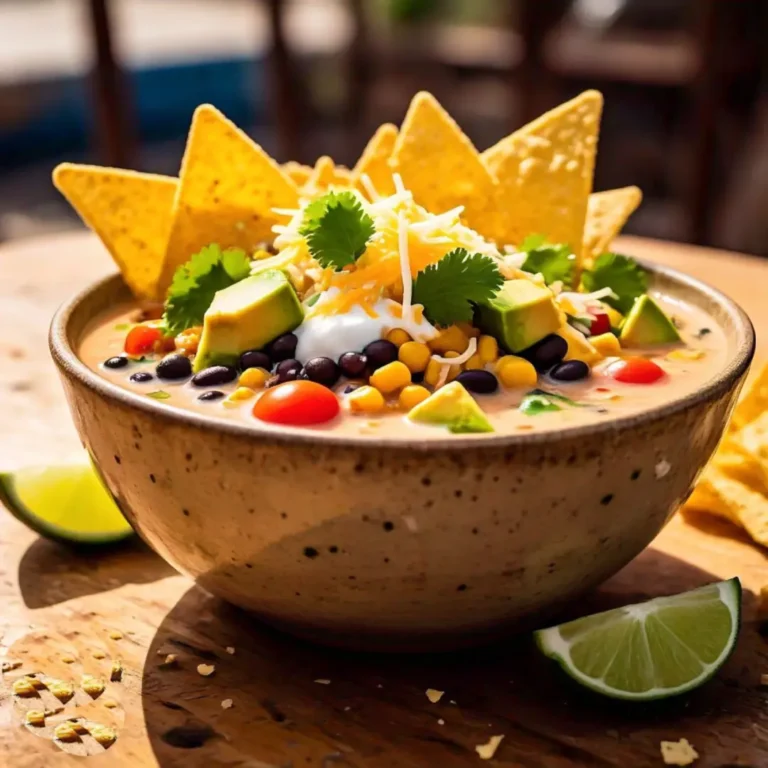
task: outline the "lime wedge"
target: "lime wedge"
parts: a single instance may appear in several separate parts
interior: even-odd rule
[[[30,467],[11,473],[0,473],[0,500],[13,515],[43,536],[80,544],[107,544],[126,538],[134,532],[121,513],[92,466],[86,463],[46,467]]]
[[[534,635],[540,650],[559,664],[574,680],[600,694],[619,699],[646,701],[674,696],[696,688],[712,677],[728,658],[736,643],[740,626],[741,586],[738,577],[670,597],[663,597],[589,616],[551,628],[537,631]]]

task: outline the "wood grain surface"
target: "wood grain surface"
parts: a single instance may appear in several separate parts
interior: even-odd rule
[[[768,672],[768,637],[762,637],[755,595],[768,581],[766,555],[723,522],[674,519],[649,549],[603,587],[573,607],[573,615],[691,588],[722,577],[740,576],[745,586],[745,620],[736,653],[715,680],[689,697],[650,707],[604,701],[575,688],[537,654],[526,636],[470,653],[416,657],[359,655],[322,649],[283,636],[203,592],[136,541],[114,549],[79,553],[38,538],[9,515],[0,513],[0,658],[22,665],[3,674],[0,686],[0,767],[41,768],[87,764],[124,768],[239,766],[245,768],[452,768],[484,764],[474,749],[496,734],[505,736],[490,765],[524,768],[628,767],[662,765],[659,741],[687,738],[700,754],[700,768],[768,767],[768,692],[760,686],[760,675]],[[77,233],[0,246],[0,396],[3,407],[0,437],[0,469],[67,459],[79,449],[46,345],[47,324],[54,309],[64,298],[113,267],[91,236]],[[625,237],[619,247],[625,252],[681,268],[718,286],[743,305],[757,326],[760,358],[768,357],[762,330],[768,328],[768,263],[731,254]],[[36,699],[14,700],[9,691],[14,679],[27,672],[78,682],[82,673],[108,679],[112,660],[121,660],[125,674],[94,701],[80,691],[50,723],[73,715],[114,727],[119,738],[106,752],[89,736],[71,746],[53,744],[50,729],[22,725],[24,710],[57,704],[45,690]],[[429,703],[427,688],[446,691],[439,703]],[[211,677],[198,674],[199,664],[214,665]]]

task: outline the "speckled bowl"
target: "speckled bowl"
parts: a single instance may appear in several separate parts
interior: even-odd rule
[[[454,436],[428,443],[379,441],[375,437],[293,433],[229,422],[171,407],[108,383],[79,361],[74,351],[90,319],[129,296],[117,276],[92,286],[63,306],[53,320],[50,341],[78,431],[123,511],[137,531],[163,558],[214,594],[254,612],[272,624],[325,643],[380,650],[442,649],[480,642],[502,632],[523,628],[617,571],[647,546],[689,493],[695,478],[717,445],[754,353],[754,330],[744,313],[721,293],[679,273],[647,265],[658,288],[704,308],[724,327],[730,346],[729,363],[716,378],[691,395],[637,415],[566,429],[559,433],[493,435],[482,438]]]

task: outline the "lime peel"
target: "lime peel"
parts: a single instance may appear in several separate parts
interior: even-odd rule
[[[697,688],[712,677],[725,662],[735,646],[740,627],[741,587],[738,577],[674,596],[657,598],[644,603],[628,606],[597,614],[536,632],[534,636],[540,650],[558,663],[569,676],[582,685],[602,695],[625,700],[646,701],[671,697]],[[653,685],[637,690],[609,684],[605,678],[613,672],[613,678],[637,684],[638,676],[658,680],[659,676],[673,672],[680,673],[681,669],[671,668],[669,659],[679,660],[681,654],[698,667],[697,673],[675,685]],[[723,641],[716,647],[717,655],[710,660],[700,657],[700,649],[713,650],[699,643],[700,648],[691,648],[690,639],[718,637],[718,629]],[[588,674],[583,668],[585,660],[596,667],[602,665],[602,675]],[[573,652],[576,646],[580,648],[577,661]],[[649,621],[654,622],[649,640]],[[643,669],[642,658],[647,662]]]

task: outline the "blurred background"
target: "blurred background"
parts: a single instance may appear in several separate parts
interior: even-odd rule
[[[410,98],[417,89],[432,90],[481,150],[550,107],[589,87],[600,88],[606,97],[595,189],[638,183],[646,197],[627,230],[635,233],[768,255],[768,56],[764,42],[768,28],[768,3],[763,0],[0,0],[0,241],[77,227],[77,220],[50,184],[50,168],[62,159],[120,166],[176,175],[192,110],[201,102],[213,102],[278,159],[313,163],[319,154],[330,154],[338,163],[353,164],[373,129],[385,119],[400,123]]]

